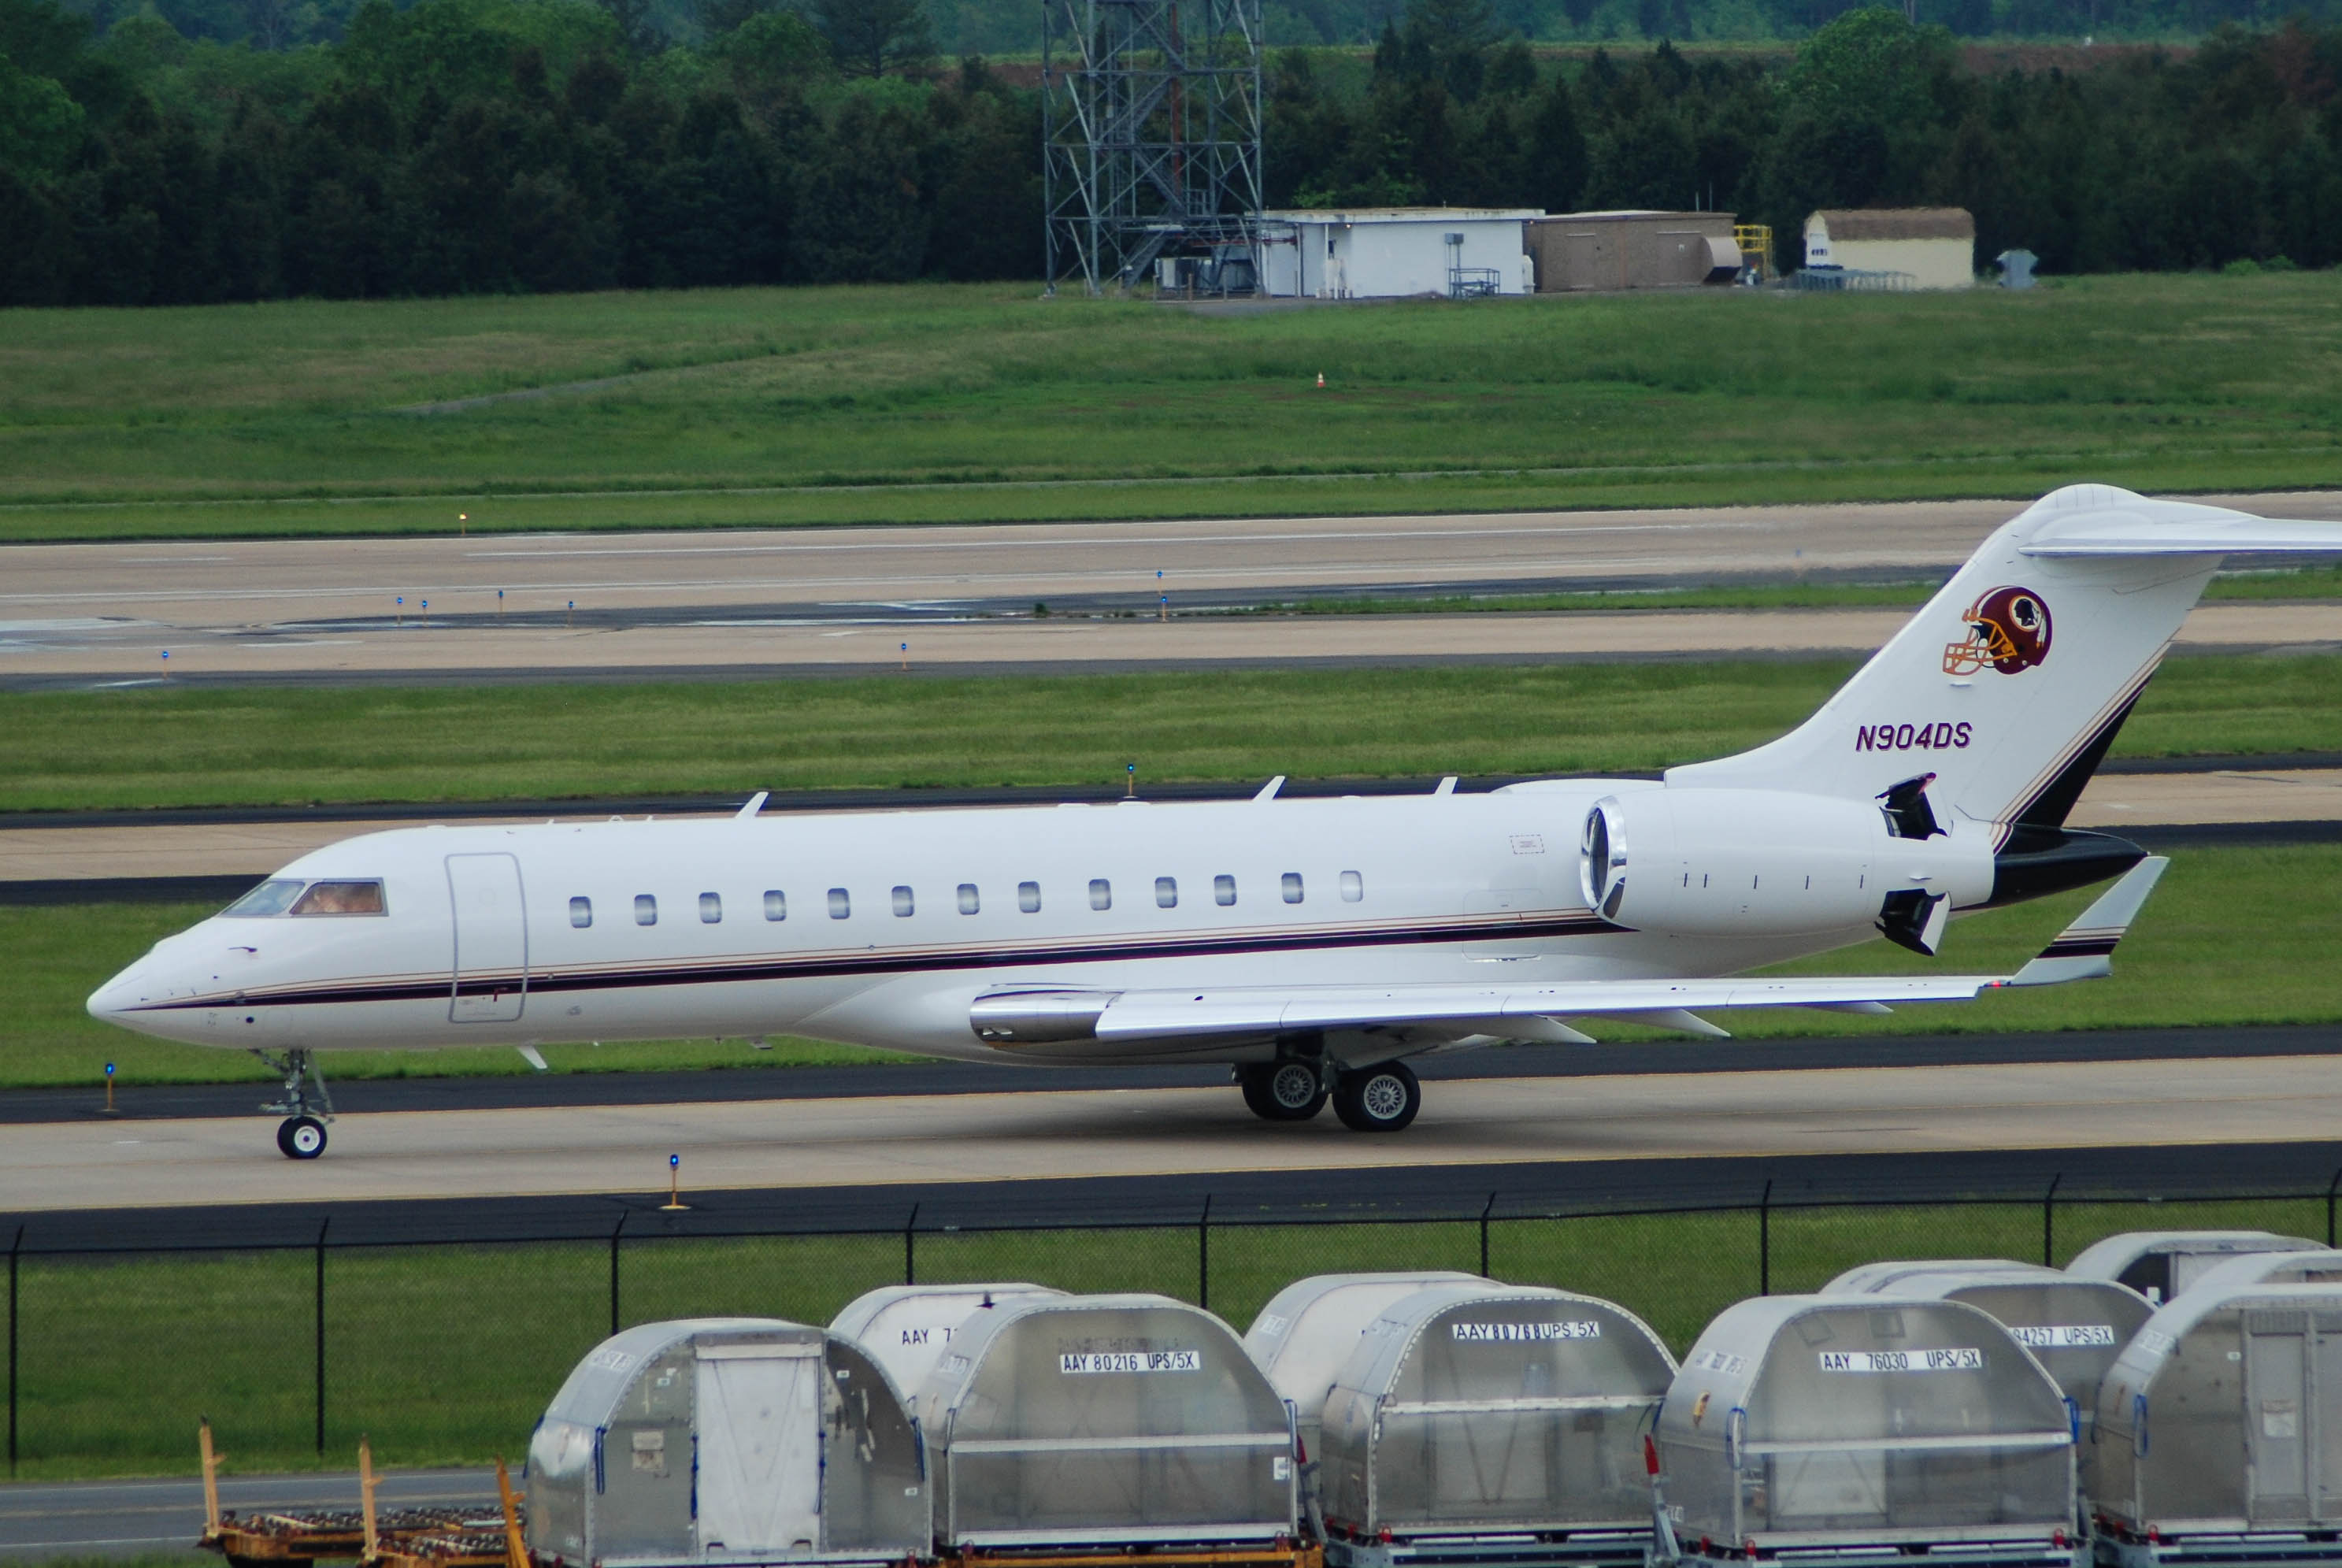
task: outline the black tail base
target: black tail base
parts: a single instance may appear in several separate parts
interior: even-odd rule
[[[2147,851],[2129,841],[2111,834],[2019,823],[1995,859],[1995,883],[1986,907],[1997,907],[2087,885],[2117,876],[2147,857]]]

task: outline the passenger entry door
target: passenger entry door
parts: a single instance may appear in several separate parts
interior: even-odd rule
[[[450,1019],[455,1023],[512,1022],[522,1017],[526,984],[526,934],[520,872],[515,857],[507,854],[450,854],[445,860],[453,914],[453,979]]]
[[[696,1402],[698,1544],[702,1553],[774,1553],[820,1549],[821,1383],[825,1363],[822,1343],[703,1344],[696,1363]]]

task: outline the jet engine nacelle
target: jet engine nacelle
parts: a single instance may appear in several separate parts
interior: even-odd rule
[[[1604,798],[1591,807],[1583,827],[1580,886],[1590,906],[1616,923],[1636,929],[1694,935],[1749,935],[1851,929],[1876,923],[1897,940],[1932,953],[1949,909],[1985,902],[1993,891],[1994,864],[1988,834],[1971,825],[1956,834],[1940,827],[1918,799],[1925,781],[1917,781],[1887,802],[1769,791],[1672,787]]]

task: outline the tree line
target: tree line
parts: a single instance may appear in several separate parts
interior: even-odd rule
[[[0,0],[0,304],[151,304],[803,282],[1037,278],[1042,265],[1038,95],[975,60],[937,65],[916,0],[819,0],[802,14],[759,0],[705,0],[706,43],[666,46],[646,32],[641,0],[365,0],[338,42],[279,52],[188,39],[150,10],[105,29],[52,0]],[[2342,261],[2342,32],[2297,21],[2270,32],[2222,29],[2189,51],[2130,52],[2087,72],[1970,73],[1948,31],[1880,7],[1841,15],[1785,58],[1689,56],[1673,47],[1566,61],[1538,57],[1485,0],[1414,0],[1382,29],[1369,64],[1350,54],[1288,49],[1274,57],[1266,88],[1266,165],[1270,206],[1412,204],[1728,208],[1780,230],[1789,265],[1804,215],[1817,206],[1957,204],[1976,213],[1981,257],[2024,245],[2051,272]]]

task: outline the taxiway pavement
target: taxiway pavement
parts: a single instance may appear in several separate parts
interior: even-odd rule
[[[1185,1178],[1209,1172],[1372,1172],[1584,1161],[1693,1161],[2117,1146],[2316,1143],[2329,1139],[2342,1112],[2342,1084],[2329,1055],[2135,1062],[2112,1074],[2101,1064],[2063,1062],[1735,1073],[1456,1080],[1434,1084],[1418,1122],[1404,1135],[1376,1139],[1349,1133],[1329,1115],[1305,1125],[1266,1124],[1245,1114],[1226,1087],[1091,1088],[1051,1094],[890,1094],[750,1104],[720,1102],[344,1114],[327,1156],[313,1164],[284,1161],[268,1147],[268,1126],[256,1116],[16,1125],[0,1144],[0,1213],[635,1193],[655,1185],[677,1153],[694,1186],[755,1190],[1087,1178]]]
[[[0,548],[0,681],[332,679],[850,671],[910,666],[962,670],[1408,659],[1646,657],[1771,650],[1850,651],[1873,647],[1906,617],[1896,612],[1433,616],[1189,621],[1123,618],[1134,612],[1246,606],[1298,596],[1504,591],[1857,575],[1941,575],[2023,502],[1976,501],[1690,510],[732,532],[28,545]],[[2218,605],[2193,619],[2183,640],[2215,647],[2342,642],[2342,609]],[[2342,517],[2342,494],[2210,497],[2279,516]],[[1038,619],[1036,603],[1117,617]]]

